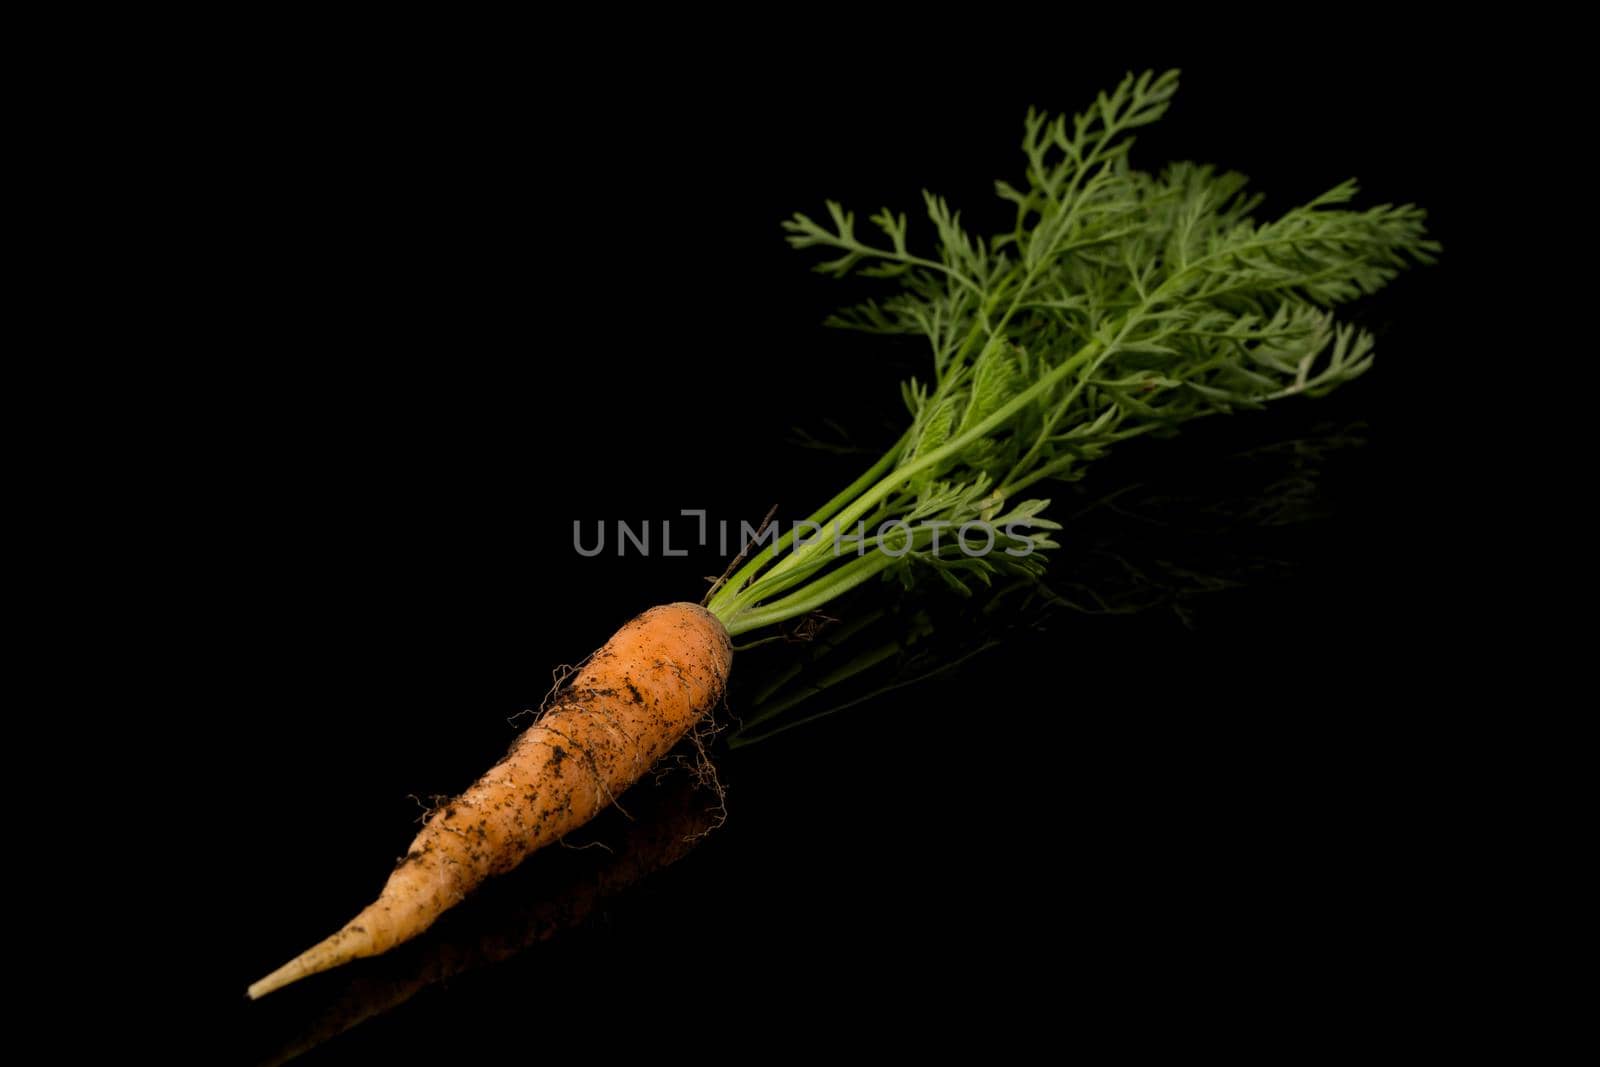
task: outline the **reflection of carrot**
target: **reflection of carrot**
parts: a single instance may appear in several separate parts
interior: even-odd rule
[[[598,817],[591,825],[605,848],[551,849],[530,860],[522,869],[451,913],[432,933],[354,971],[347,980],[302,1003],[281,1018],[280,1037],[259,1062],[274,1065],[287,1062],[371,1019],[399,1008],[423,990],[451,978],[514,958],[526,949],[585,923],[600,906],[688,854],[719,819],[716,798],[698,786],[692,774],[674,773],[653,784],[648,777],[626,795],[627,816]]]
[[[531,853],[588,821],[670,749],[720,697],[731,665],[732,645],[721,622],[698,605],[680,603],[650,609],[627,624],[587,663],[544,716],[515,740],[508,754],[465,793],[433,812],[377,899],[339,931],[248,988],[254,999],[299,979],[361,957],[378,954],[418,934],[487,877],[513,868]]]

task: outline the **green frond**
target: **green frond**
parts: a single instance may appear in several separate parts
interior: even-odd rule
[[[994,185],[1015,216],[1009,230],[973,235],[942,196],[923,192],[924,223],[886,208],[871,216],[871,237],[858,235],[855,215],[829,200],[823,222],[799,213],[784,224],[791,245],[825,254],[817,269],[838,276],[856,273],[881,279],[892,291],[829,319],[844,328],[927,338],[933,377],[906,383],[902,392],[913,421],[905,439],[861,481],[812,518],[819,523],[906,523],[911,531],[874,535],[873,545],[898,549],[837,561],[813,546],[776,562],[763,552],[710,603],[735,632],[795,616],[874,576],[910,582],[933,569],[955,591],[968,595],[999,569],[1035,575],[1057,525],[1042,516],[1045,500],[1012,501],[1040,481],[1072,480],[1119,441],[1211,414],[1255,408],[1293,396],[1318,396],[1368,371],[1374,357],[1372,336],[1335,318],[1336,308],[1384,286],[1408,265],[1432,262],[1440,247],[1427,236],[1425,213],[1410,204],[1357,208],[1358,185],[1348,180],[1273,219],[1257,218],[1262,201],[1239,174],[1185,161],[1148,173],[1132,163],[1133,134],[1164,116],[1178,87],[1177,72],[1131,74],[1072,117],[1030,110],[1023,121],[1022,177]],[[932,535],[928,526],[986,522],[1015,554],[993,552],[976,559]]]

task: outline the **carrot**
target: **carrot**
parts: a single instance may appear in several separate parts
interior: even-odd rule
[[[935,247],[931,257],[913,251],[909,217],[886,209],[869,219],[879,236],[857,231],[855,215],[831,200],[824,221],[799,213],[784,224],[793,247],[826,249],[820,271],[842,277],[858,271],[899,289],[830,320],[868,333],[921,334],[932,344],[931,375],[904,383],[912,424],[855,482],[759,550],[747,544],[699,606],[676,604],[652,610],[625,626],[578,676],[574,687],[478,784],[431,818],[379,898],[343,930],[250,988],[252,996],[413,937],[478,883],[588,820],[678,740],[721,694],[731,660],[731,637],[792,622],[800,632],[820,609],[880,577],[911,586],[933,575],[964,596],[1002,576],[1041,577],[1057,523],[1045,516],[1050,500],[1024,496],[1039,483],[1077,480],[1086,465],[1126,439],[1170,430],[1187,421],[1325,393],[1360,376],[1372,365],[1374,339],[1336,316],[1337,306],[1380,289],[1406,265],[1431,262],[1440,246],[1426,236],[1425,213],[1412,205],[1352,209],[1358,186],[1347,181],[1273,219],[1259,220],[1242,176],[1188,163],[1146,174],[1128,164],[1133,132],[1161,118],[1177,88],[1177,72],[1132,74],[1072,120],[1031,111],[1024,123],[1025,183],[996,185],[1015,223],[990,237],[969,233],[942,197],[924,196]]]
[[[599,813],[671,748],[721,698],[731,665],[732,645],[721,621],[697,604],[677,603],[649,609],[625,625],[588,661],[543,716],[516,739],[506,756],[464,793],[433,812],[375,901],[340,930],[248,988],[252,1000],[300,979],[362,957],[376,955],[421,933],[487,877],[512,869],[535,850],[561,838]]]

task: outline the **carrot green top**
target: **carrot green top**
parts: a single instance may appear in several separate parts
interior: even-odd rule
[[[794,618],[887,571],[908,583],[935,572],[961,592],[1005,569],[1036,574],[1056,524],[1042,517],[1048,500],[1021,497],[1042,480],[1072,479],[1117,440],[1169,429],[1186,420],[1302,394],[1318,395],[1364,372],[1372,360],[1372,337],[1335,319],[1330,309],[1381,287],[1409,262],[1429,262],[1439,246],[1425,237],[1424,212],[1410,205],[1349,209],[1358,188],[1350,180],[1268,222],[1253,217],[1260,199],[1245,192],[1246,178],[1185,162],[1148,174],[1129,165],[1130,132],[1162,117],[1177,87],[1176,71],[1132,76],[1072,119],[1029,112],[1024,130],[1025,179],[1020,187],[999,181],[997,193],[1016,208],[1013,228],[985,238],[970,235],[941,197],[923,193],[935,245],[930,256],[915,252],[908,217],[883,210],[869,219],[878,235],[860,236],[854,215],[830,200],[825,224],[799,214],[785,224],[792,246],[837,252],[817,269],[841,277],[854,272],[894,282],[892,294],[833,316],[831,324],[874,333],[921,335],[931,347],[932,374],[902,388],[912,423],[898,442],[868,471],[792,530],[758,552],[712,595],[708,605],[734,635]],[[964,540],[954,535],[964,526],[981,531]]]

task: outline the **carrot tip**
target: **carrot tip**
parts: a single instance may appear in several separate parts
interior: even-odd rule
[[[315,945],[248,987],[247,996],[252,1001],[299,980],[342,964],[360,956],[373,954],[371,934],[360,925],[351,924],[336,934]]]
[[[247,990],[247,998],[254,1001],[305,976],[307,971],[301,958],[298,957],[249,986]]]

